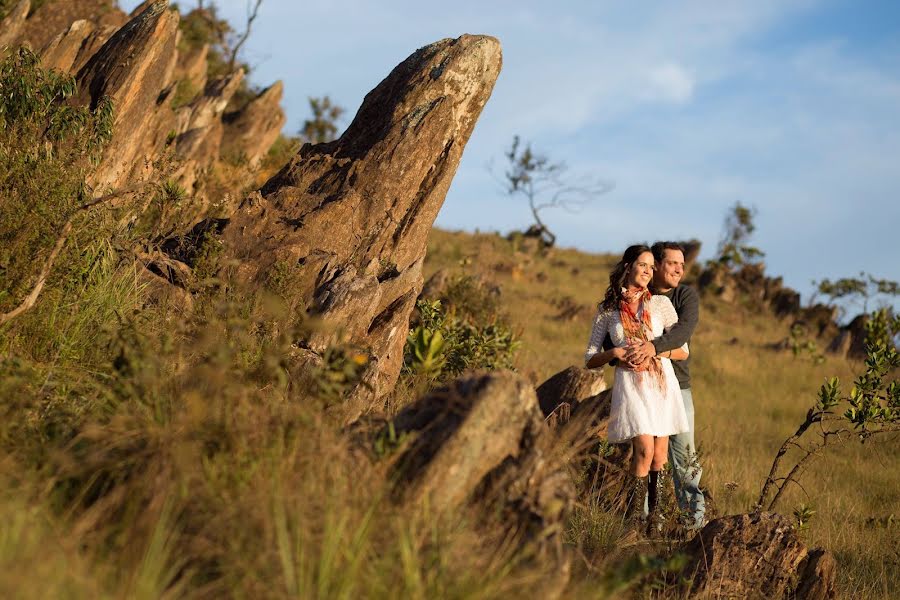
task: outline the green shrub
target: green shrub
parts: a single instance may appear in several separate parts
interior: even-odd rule
[[[430,301],[420,300],[417,304],[420,323],[409,332],[404,355],[404,371],[408,374],[421,374],[433,379],[444,380],[454,377],[468,369],[512,369],[515,352],[521,344],[507,325],[498,319],[488,323],[474,322],[470,319],[461,318],[452,312],[446,313],[440,300]]]

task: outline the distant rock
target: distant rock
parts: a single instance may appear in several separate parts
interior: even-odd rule
[[[492,37],[465,35],[457,39],[442,40],[416,51],[367,95],[353,122],[339,139],[325,144],[303,146],[295,157],[255,195],[245,200],[223,233],[226,252],[237,264],[234,273],[240,280],[262,283],[274,269],[295,274],[290,290],[296,303],[310,308],[332,330],[324,329],[307,343],[313,351],[319,352],[341,339],[371,348],[375,358],[351,413],[365,410],[367,402],[392,390],[399,374],[410,314],[422,285],[422,269],[427,237],[455,173],[465,145],[492,90],[501,66],[500,43]]]
[[[225,133],[222,146],[222,156],[238,156],[252,168],[256,167],[277,139],[286,121],[286,117],[280,106],[283,93],[283,83],[278,81],[264,90],[239,111],[224,115]]]

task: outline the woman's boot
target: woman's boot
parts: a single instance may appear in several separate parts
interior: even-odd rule
[[[629,521],[635,517],[641,515],[643,511],[643,505],[646,494],[647,484],[647,477],[639,477],[634,475],[628,474],[623,483],[624,511],[624,520]]]
[[[655,529],[656,515],[656,511],[658,503],[658,487],[659,471],[650,470],[648,478],[647,489],[648,506],[647,525],[646,533],[647,537],[652,537]]]

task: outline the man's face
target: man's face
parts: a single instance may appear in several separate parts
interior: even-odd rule
[[[657,266],[654,276],[654,287],[665,289],[674,288],[678,286],[684,274],[684,258],[683,254],[680,250],[666,249],[663,258]]]

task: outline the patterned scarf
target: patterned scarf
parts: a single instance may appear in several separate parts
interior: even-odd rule
[[[630,292],[622,287],[622,298],[620,302],[620,318],[623,326],[625,337],[627,343],[648,341],[652,340],[652,324],[650,314],[650,300],[653,294],[646,288]],[[651,359],[635,369],[635,371],[646,372],[654,378],[655,382],[661,391],[667,390],[662,368],[660,357],[652,357]],[[631,305],[636,299],[638,302],[636,310],[632,310]]]

